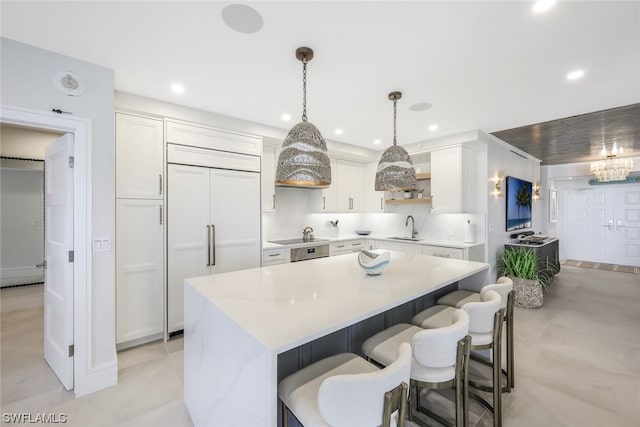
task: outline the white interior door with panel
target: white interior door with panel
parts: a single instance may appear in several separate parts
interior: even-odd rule
[[[163,290],[164,268],[163,206],[162,200],[126,199],[116,199],[116,212],[117,222],[116,237],[118,244],[118,250],[116,254],[117,274],[117,339],[115,343],[119,344],[147,338],[159,339],[164,330],[163,318],[164,308],[164,294]]]
[[[73,280],[73,219],[74,215],[73,204],[73,170],[70,166],[70,157],[73,151],[73,136],[67,133],[46,147],[45,152],[45,254],[44,331],[44,358],[67,390],[74,388],[73,373]]]
[[[640,267],[640,186],[630,186],[628,187],[621,187],[616,189],[614,206],[615,254],[615,264],[634,266]]]
[[[566,216],[567,232],[566,247],[568,259],[596,262],[610,263],[613,259],[614,236],[613,231],[613,205],[610,192],[603,188],[587,188],[583,189],[568,190],[566,196]]]
[[[158,199],[163,197],[163,121],[116,112],[116,198]]]

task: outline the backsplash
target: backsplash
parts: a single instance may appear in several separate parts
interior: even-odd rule
[[[407,236],[411,234],[411,226],[405,226],[407,215],[413,215],[419,239],[464,242],[464,226],[468,219],[474,226],[475,242],[483,242],[485,234],[485,216],[476,214],[446,214],[430,215],[429,205],[397,205],[394,213],[311,213],[309,192],[315,190],[288,188],[281,187],[276,189],[276,214],[263,214],[263,240],[269,240],[300,237],[305,226],[314,228],[314,235],[318,237],[333,237],[335,230],[328,221],[338,221],[339,235],[354,235],[356,229],[370,229],[374,235],[381,237],[400,236]]]

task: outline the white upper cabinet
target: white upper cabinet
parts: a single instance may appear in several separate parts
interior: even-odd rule
[[[365,207],[364,212],[381,213],[385,212],[384,204],[385,192],[383,191],[375,191],[375,179],[378,166],[378,161],[366,164],[365,169],[365,176],[363,188],[365,196]]]
[[[205,126],[171,120],[167,120],[167,142],[176,144],[213,150],[218,150],[251,155],[260,157],[262,153],[262,138],[259,136],[223,130]]]
[[[162,199],[164,183],[163,176],[163,121],[126,114],[116,113],[116,198]]]
[[[274,146],[263,146],[262,159],[261,188],[262,212],[265,213],[275,213],[275,175],[277,158],[276,160],[276,150]]]
[[[432,151],[431,156],[431,205],[432,213],[457,213],[470,212],[473,207],[471,180],[472,176],[470,159],[471,155],[469,149],[460,145]]]
[[[322,190],[321,193],[320,207],[319,212],[337,212],[336,201],[336,189],[338,184],[336,176],[336,160],[330,160],[331,170],[331,185],[327,188]]]
[[[364,209],[364,185],[365,169],[364,165],[359,163],[341,160],[336,160],[336,198],[337,212],[362,212]]]

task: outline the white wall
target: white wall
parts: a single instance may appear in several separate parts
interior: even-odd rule
[[[41,162],[29,162],[39,164],[41,170],[0,167],[0,286],[4,286],[28,283],[34,283],[43,280],[43,270],[34,266],[43,261],[43,174]]]
[[[115,227],[114,152],[114,72],[109,69],[3,38],[0,42],[1,91],[3,104],[41,111],[50,111],[54,108],[70,112],[76,116],[92,119],[92,157],[93,161],[92,178],[91,236],[109,237],[113,240]],[[76,301],[75,304],[88,304],[92,318],[89,326],[87,374],[101,375],[104,371],[114,385],[117,380],[117,361],[115,347],[115,255],[112,251],[92,254],[92,286],[88,291],[89,301]],[[52,77],[60,71],[74,71],[86,81],[86,92],[80,96],[72,97],[57,91],[52,84]]]
[[[487,201],[487,238],[488,261],[491,266],[491,279],[495,279],[496,273],[496,258],[498,251],[504,248],[504,243],[508,241],[514,231],[506,232],[506,186],[504,177],[512,176],[532,182],[534,186],[540,181],[540,161],[512,146],[496,139],[488,144],[487,161],[487,171],[485,185],[485,197]],[[532,200],[532,227],[523,231],[529,230],[539,233],[546,233],[547,228],[545,224],[546,220],[542,206],[541,200]],[[495,196],[491,194],[495,187],[495,183],[490,179],[495,176],[500,176],[503,196]],[[542,196],[545,197],[545,186],[542,185]]]

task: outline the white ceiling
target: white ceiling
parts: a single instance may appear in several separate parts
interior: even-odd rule
[[[640,2],[561,1],[545,14],[533,14],[531,1],[493,2],[476,1],[468,2],[244,2],[261,13],[264,24],[259,33],[247,34],[233,31],[222,22],[221,11],[229,2],[1,2],[1,36],[115,69],[115,89],[287,129],[301,117],[301,63],[294,57],[295,48],[306,45],[316,51],[308,72],[308,117],[328,139],[380,150],[392,142],[392,103],[386,98],[389,91],[400,90],[405,95],[398,103],[398,143],[405,144],[475,129],[490,132],[640,102]],[[585,70],[584,79],[568,82],[564,76],[578,67]],[[408,110],[411,105],[425,102],[433,104],[433,108],[418,112]],[[171,83],[181,82],[187,89],[181,96],[170,91]],[[294,116],[290,124],[280,120],[283,112]],[[427,128],[434,123],[440,127],[435,133]],[[345,130],[341,137],[333,133],[339,127]],[[375,138],[383,141],[381,146],[372,145]]]

